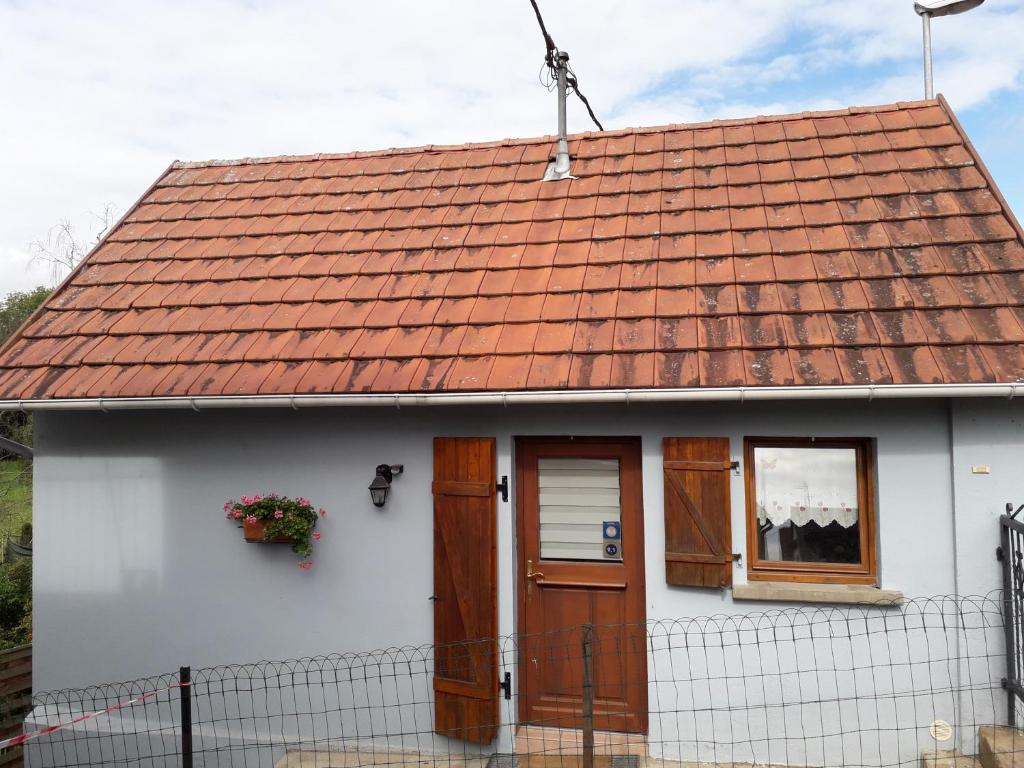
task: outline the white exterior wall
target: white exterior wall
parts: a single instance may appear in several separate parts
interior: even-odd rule
[[[994,550],[997,543],[992,532],[998,530],[998,519],[1005,511],[1005,503],[1013,503],[1015,509],[1024,503],[1024,401],[998,401],[964,400],[952,402],[951,420],[953,440],[953,475],[956,523],[958,578],[960,590],[965,594],[982,594],[1001,588],[999,568],[979,566],[994,562]]]
[[[733,601],[731,592],[666,586],[664,578],[661,440],[665,436],[730,436],[732,456],[742,461],[743,436],[862,436],[876,439],[880,587],[902,590],[909,597],[985,591],[999,582],[997,565],[990,555],[998,537],[994,521],[961,544],[957,571],[954,568],[955,524],[964,527],[966,514],[953,515],[953,477],[957,475],[957,501],[987,510],[992,504],[983,487],[970,492],[961,480],[960,453],[953,451],[951,425],[971,417],[943,401],[813,402],[457,409],[451,408],[285,410],[192,412],[38,413],[35,460],[34,684],[37,691],[133,678],[176,669],[431,642],[432,438],[439,435],[496,436],[499,475],[509,475],[513,494],[508,503],[499,502],[499,633],[515,632],[513,438],[517,435],[640,435],[642,438],[648,620],[759,612],[784,606]],[[298,560],[287,548],[244,544],[240,533],[222,514],[222,503],[241,494],[274,492],[306,497],[329,510],[309,573],[295,567]],[[379,462],[405,464],[405,473],[396,479],[386,508],[377,510],[370,504],[366,486]],[[744,488],[742,469],[732,479],[733,549],[744,554],[733,580],[746,581]],[[651,740],[682,738],[651,719]],[[965,454],[972,449],[969,439],[956,450]],[[974,443],[987,427],[979,422]],[[1001,421],[998,408],[986,418]]]

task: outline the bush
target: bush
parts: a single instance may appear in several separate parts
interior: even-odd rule
[[[32,562],[30,558],[23,558],[0,565],[0,650],[31,642],[32,582]]]
[[[0,411],[0,435],[19,443],[31,447],[33,442],[32,415],[14,411]],[[13,455],[0,449],[0,459],[7,458]]]
[[[44,301],[50,294],[52,289],[41,286],[29,291],[22,292],[16,291],[10,293],[0,301],[0,344],[7,340]]]

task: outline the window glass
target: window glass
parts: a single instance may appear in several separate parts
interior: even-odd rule
[[[538,462],[540,536],[540,555],[542,559],[579,560],[622,560],[621,540],[616,539],[621,521],[620,509],[619,463],[616,459],[540,458]]]
[[[755,446],[754,451],[754,481],[758,550],[759,560],[813,563],[862,563],[860,539],[861,512],[859,508],[857,450],[852,447],[781,447]]]

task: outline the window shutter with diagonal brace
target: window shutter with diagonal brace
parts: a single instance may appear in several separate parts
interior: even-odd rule
[[[496,517],[496,455],[494,438],[438,438],[434,440],[434,654],[435,729],[439,734],[481,744],[489,744],[497,734],[498,720]]]
[[[732,584],[732,550],[730,516],[730,459],[728,438],[683,438],[665,437],[663,444],[666,582],[675,585],[723,588]]]

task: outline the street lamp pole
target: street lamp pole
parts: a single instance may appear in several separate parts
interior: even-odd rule
[[[914,7],[916,13],[921,16],[923,28],[924,70],[925,99],[934,99],[933,66],[932,55],[931,18],[961,14],[982,4],[985,0],[916,0]]]
[[[923,28],[924,74],[925,99],[929,100],[934,98],[933,69],[931,31],[931,13],[926,12],[921,14]]]

